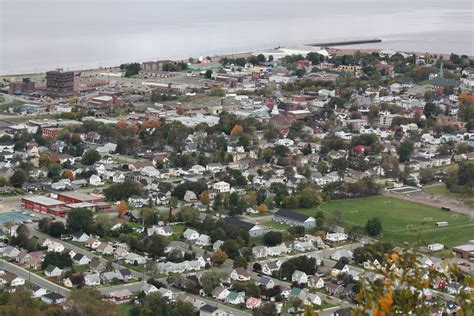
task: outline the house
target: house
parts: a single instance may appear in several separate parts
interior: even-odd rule
[[[111,245],[106,242],[101,242],[97,248],[96,249],[97,252],[107,255],[109,255],[113,254],[114,250],[114,249]]]
[[[225,217],[224,220],[225,224],[229,225],[233,225],[239,227],[239,228],[243,228],[247,231],[248,231],[250,237],[256,237],[264,235],[268,230],[268,229],[262,226],[257,224],[253,224],[239,219],[235,217]]]
[[[155,234],[168,237],[173,235],[173,231],[171,226],[167,226],[153,225],[153,226],[147,229],[147,232],[148,236]]]
[[[323,278],[316,276],[312,275],[308,277],[308,287],[313,288],[320,289],[324,287],[325,283]]]
[[[328,293],[330,295],[334,296],[341,295],[343,292],[344,294],[344,287],[341,285],[333,283],[326,283],[325,285],[325,289]]]
[[[265,258],[268,256],[267,251],[268,248],[265,246],[254,246],[252,249],[252,254],[255,259],[260,259]]]
[[[186,240],[190,241],[194,241],[198,239],[200,235],[197,231],[196,231],[192,229],[188,228],[183,232],[183,236]]]
[[[57,267],[52,265],[48,265],[44,271],[44,274],[48,277],[59,277],[62,275],[63,271],[63,270]]]
[[[127,264],[131,264],[136,266],[138,265],[142,265],[146,264],[146,258],[137,254],[133,253],[128,253],[125,257],[125,261]]]
[[[44,256],[42,252],[40,251],[38,252],[32,253],[30,253],[30,257],[29,261],[25,263],[25,265],[27,268],[31,268],[36,270],[40,269],[42,265],[42,261]]]
[[[202,233],[196,241],[196,245],[204,246],[208,246],[212,245],[210,236],[203,234]]]
[[[233,316],[234,314],[230,312],[225,311],[213,306],[209,305],[210,304],[206,304],[200,308],[199,311],[199,316]]]
[[[122,280],[122,276],[116,271],[107,271],[109,272],[104,272],[100,274],[100,278],[102,283],[104,284],[108,284],[113,282],[117,280]]]
[[[62,295],[58,293],[52,292],[42,296],[41,299],[45,304],[50,305],[56,305],[64,303],[66,300],[66,298]]]
[[[304,252],[309,251],[314,249],[314,245],[310,242],[306,241],[307,242],[295,241],[293,244],[293,250],[300,252]]]
[[[170,290],[166,288],[163,287],[158,289],[158,293],[160,293],[162,297],[166,298],[168,301],[172,301],[174,298],[174,293]]]
[[[229,183],[222,181],[221,181],[213,184],[212,187],[213,191],[217,193],[229,193],[231,188]]]
[[[337,233],[330,233],[326,234],[325,240],[332,245],[335,245],[343,242],[347,240],[348,239],[348,235],[343,233],[335,232]]]
[[[257,281],[256,283],[257,285],[265,287],[266,289],[270,289],[274,287],[275,285],[275,284],[272,278],[265,276],[261,276]]]
[[[49,240],[47,239],[43,244],[44,247],[45,245],[48,249],[46,250],[49,252],[56,252],[60,253],[64,251],[65,249],[64,245],[55,241],[51,241],[47,243],[45,242]]]
[[[113,302],[117,304],[121,304],[130,301],[133,297],[133,295],[128,289],[124,288],[126,289],[122,289],[114,291],[109,294],[109,299]]]
[[[218,240],[214,242],[213,247],[213,251],[215,251],[221,249],[221,247],[224,243],[224,241],[220,240]]]
[[[263,264],[262,265],[262,274],[263,272],[266,276],[267,275],[271,276],[273,272],[275,272],[279,270],[281,266],[281,261],[277,260],[276,261],[266,262]]]
[[[461,292],[462,286],[463,288],[462,284],[456,282],[452,282],[452,283],[447,284],[446,289],[449,294],[453,295],[457,295]]]
[[[93,258],[90,263],[89,266],[91,271],[100,273],[106,270],[106,265],[103,261],[98,258]]]
[[[235,292],[233,291],[229,293],[225,301],[230,304],[235,305],[237,305],[245,303],[245,298],[244,294],[240,292]]]
[[[248,298],[245,303],[247,308],[253,310],[251,309],[259,308],[261,306],[262,302],[263,301],[259,298],[257,298],[252,296]]]
[[[25,285],[25,279],[22,278],[17,276],[17,275],[10,273],[6,273],[0,277],[4,280],[6,284],[8,284],[12,287],[22,286]]]
[[[285,243],[280,243],[282,244],[271,247],[268,247],[267,250],[267,255],[272,257],[277,256],[278,256],[289,253],[291,250],[291,249],[287,247]]]
[[[249,281],[250,279],[250,274],[242,267],[238,267],[240,268],[236,268],[230,273],[230,277],[232,280],[243,281]]]
[[[85,285],[95,287],[93,286],[98,286],[101,284],[101,280],[99,274],[97,273],[92,273],[88,274],[85,274],[84,277],[84,283]]]
[[[93,174],[89,179],[89,184],[93,186],[100,186],[104,184],[101,177],[97,175]]]
[[[152,166],[144,166],[140,171],[141,174],[145,176],[152,177],[158,177],[160,174],[159,170]]]
[[[8,246],[4,248],[3,252],[3,256],[6,257],[10,258],[14,258],[18,256],[19,253],[20,255],[20,250],[12,246]]]
[[[342,258],[346,258],[348,259],[352,258],[353,254],[352,251],[351,251],[347,249],[339,249],[333,253],[330,258],[333,260],[338,261]]]
[[[76,253],[72,258],[74,264],[81,265],[85,265],[90,263],[91,261],[91,259],[84,255],[79,253]]]
[[[90,248],[93,249],[97,249],[97,248],[100,244],[101,243],[100,240],[99,240],[93,236],[89,236],[89,238],[84,242],[85,246]]]
[[[39,298],[47,294],[46,290],[43,288],[35,284],[31,283],[26,286],[26,287],[31,293],[33,298]]]
[[[80,232],[72,235],[72,241],[84,243],[89,237],[89,235],[85,233],[80,233]]]
[[[301,300],[302,301],[304,301],[306,297],[306,291],[303,290],[297,287],[293,287],[289,293],[288,297],[293,298],[297,298]]]
[[[344,273],[348,271],[349,270],[349,266],[342,260],[339,260],[333,267],[331,271],[331,276],[336,277],[341,273]]]
[[[292,275],[292,282],[295,282],[299,284],[307,284],[308,282],[308,277],[306,273],[298,270],[295,270],[293,274]]]
[[[312,217],[302,214],[283,209],[282,209],[273,214],[273,221],[283,224],[294,226],[302,226],[308,229],[316,227],[316,220]]]
[[[224,300],[226,300],[230,292],[230,291],[225,288],[221,286],[217,286],[213,291],[212,295],[215,299],[223,301]]]
[[[146,283],[142,286],[141,290],[146,296],[153,293],[158,292],[158,287],[157,289],[154,285],[147,283]]]
[[[304,301],[305,306],[306,305],[311,305],[309,306],[316,305],[321,305],[322,301],[320,297],[316,294],[308,292]]]
[[[187,190],[183,198],[184,200],[185,201],[189,203],[194,202],[198,201],[197,200],[197,197],[195,193],[193,191]]]

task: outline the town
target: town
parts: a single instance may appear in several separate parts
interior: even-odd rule
[[[0,112],[0,256],[0,315],[198,315],[202,316],[285,315],[474,315],[474,59],[464,55],[417,54],[390,50],[363,50],[302,46],[243,54],[123,64],[118,67],[73,71],[59,69],[40,74],[1,77]]]

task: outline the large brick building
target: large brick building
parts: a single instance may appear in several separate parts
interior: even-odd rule
[[[58,200],[43,196],[33,196],[31,197],[23,197],[21,201],[21,203],[25,208],[34,210],[41,213],[49,213],[49,209],[57,207],[59,207],[65,204],[64,202]]]
[[[75,73],[72,71],[67,71],[67,72],[60,70],[56,70],[54,71],[50,71],[46,73],[46,91],[47,95],[54,97],[61,97],[65,98],[71,96],[75,94],[74,87]]]

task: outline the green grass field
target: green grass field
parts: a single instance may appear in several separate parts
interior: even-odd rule
[[[286,230],[291,226],[287,225],[272,221],[265,221],[260,224],[262,225],[271,228],[282,230]]]
[[[384,231],[381,240],[390,241],[396,244],[401,244],[404,242],[409,242],[424,241],[428,243],[440,242],[448,246],[453,246],[474,238],[474,221],[470,221],[469,216],[457,214],[452,212],[444,212],[437,208],[413,202],[390,197],[377,196],[367,198],[344,200],[337,200],[322,204],[319,208],[305,209],[299,209],[298,211],[307,215],[314,216],[317,210],[322,210],[327,220],[334,221],[336,220],[335,210],[340,210],[342,217],[342,225],[346,227],[359,226],[365,226],[367,220],[373,217],[380,217]],[[441,228],[436,227],[437,221],[447,221],[450,226]]]
[[[437,185],[423,188],[423,191],[441,196],[445,196],[449,198],[460,200],[464,202],[467,206],[474,208],[474,197],[459,193],[450,192],[444,183],[439,185]]]

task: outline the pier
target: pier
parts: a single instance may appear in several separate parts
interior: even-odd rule
[[[354,45],[359,44],[378,43],[382,42],[382,40],[380,39],[374,38],[376,39],[356,40],[348,41],[330,42],[326,42],[318,43],[308,44],[308,46],[318,46],[322,47],[339,46]]]

